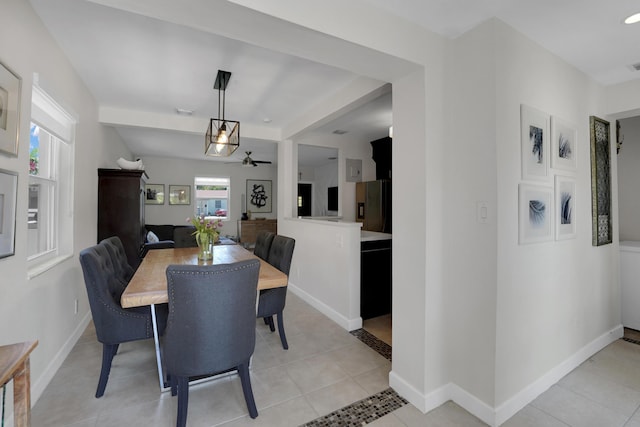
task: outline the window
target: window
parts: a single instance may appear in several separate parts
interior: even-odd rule
[[[195,187],[196,201],[195,206],[196,210],[195,215],[204,215],[204,217],[221,219],[225,220],[229,218],[230,182],[230,178],[226,177],[195,177]]]
[[[37,269],[36,274],[55,264],[57,260],[73,255],[73,149],[72,144],[76,121],[39,87],[34,86],[32,93],[32,119],[30,127],[28,215],[27,250],[30,274],[34,274],[33,268]]]

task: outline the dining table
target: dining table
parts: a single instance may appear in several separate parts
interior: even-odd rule
[[[153,326],[153,332],[160,389],[164,391],[169,390],[165,377],[162,362],[162,356],[156,317],[156,305],[168,303],[166,270],[169,265],[204,265],[227,264],[245,260],[256,259],[260,260],[260,266],[257,291],[268,289],[287,286],[288,276],[264,260],[256,256],[252,252],[237,244],[229,245],[223,244],[221,245],[214,245],[213,258],[205,261],[198,259],[199,248],[195,247],[191,248],[179,248],[155,249],[148,252],[144,258],[122,294],[121,299],[121,304],[123,308],[150,306]]]

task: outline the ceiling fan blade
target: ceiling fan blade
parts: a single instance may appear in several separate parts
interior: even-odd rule
[[[267,161],[253,160],[253,163],[264,164],[272,164],[272,162],[271,161]]]

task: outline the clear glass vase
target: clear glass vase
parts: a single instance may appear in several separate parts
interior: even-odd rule
[[[213,242],[211,236],[207,233],[198,233],[196,236],[196,241],[198,245],[199,250],[198,255],[198,259],[204,261],[208,260],[212,260],[213,256]]]

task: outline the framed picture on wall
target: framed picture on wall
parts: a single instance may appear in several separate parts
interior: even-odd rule
[[[575,172],[577,168],[577,133],[576,128],[560,118],[553,116],[551,118],[551,166],[552,168]]]
[[[13,156],[17,156],[18,152],[20,99],[21,89],[21,78],[6,67],[0,62],[0,152]]]
[[[556,234],[556,240],[561,240],[576,238],[576,227],[575,200],[576,186],[575,179],[566,176],[556,175],[555,180],[556,226],[555,230]]]
[[[539,185],[521,183],[519,186],[519,244],[537,243],[553,240],[553,235],[554,212],[553,205],[553,189],[550,187]]]
[[[521,156],[522,180],[548,180],[549,158],[550,157],[549,142],[550,137],[549,130],[549,115],[541,111],[523,104],[521,106]]]
[[[272,180],[247,180],[246,182],[246,207],[247,211],[251,211],[252,214],[259,213],[268,213],[272,212]]]
[[[190,205],[190,185],[169,185],[169,205]]]
[[[17,189],[17,181],[18,173],[0,169],[0,258],[11,256],[15,254],[15,231],[16,211]]]
[[[164,184],[145,184],[145,204],[150,205],[160,205],[164,204]]]

